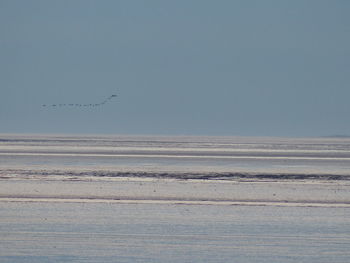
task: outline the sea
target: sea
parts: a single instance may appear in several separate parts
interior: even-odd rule
[[[90,180],[107,178],[132,177],[187,179],[218,180],[342,180],[350,180],[350,138],[342,137],[301,138],[265,137],[246,137],[184,136],[140,136],[118,135],[90,135],[0,134],[0,179],[21,179]]]

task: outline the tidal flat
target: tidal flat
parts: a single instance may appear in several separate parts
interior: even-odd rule
[[[298,138],[198,137],[130,136],[24,135],[0,135],[0,262],[7,262],[344,262],[348,262],[350,242],[350,138]]]

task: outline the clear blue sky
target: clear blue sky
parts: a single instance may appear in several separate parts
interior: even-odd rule
[[[278,136],[317,136],[350,133],[350,1],[344,0],[273,0],[210,1],[200,0],[160,0],[90,1],[86,0],[36,1],[0,0],[0,133],[105,133],[128,134],[164,134]],[[66,103],[97,103],[114,93],[120,96],[102,107],[94,108],[43,108],[41,104]]]

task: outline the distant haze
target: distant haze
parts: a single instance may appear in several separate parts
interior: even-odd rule
[[[0,133],[89,133],[203,135],[292,136],[350,135],[350,1],[294,0],[247,1],[165,0],[134,1],[42,0],[38,1],[0,0]],[[119,96],[98,107],[44,107],[41,105],[66,104],[98,104],[113,94]]]

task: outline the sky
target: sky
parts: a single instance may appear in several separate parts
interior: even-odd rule
[[[51,133],[195,135],[272,136],[311,136],[350,135],[350,1],[344,0],[255,0],[142,0],[62,0],[58,1],[50,0],[0,0],[0,133]],[[100,102],[113,94],[119,95],[101,107],[42,107],[43,104],[76,103],[87,104]]]

